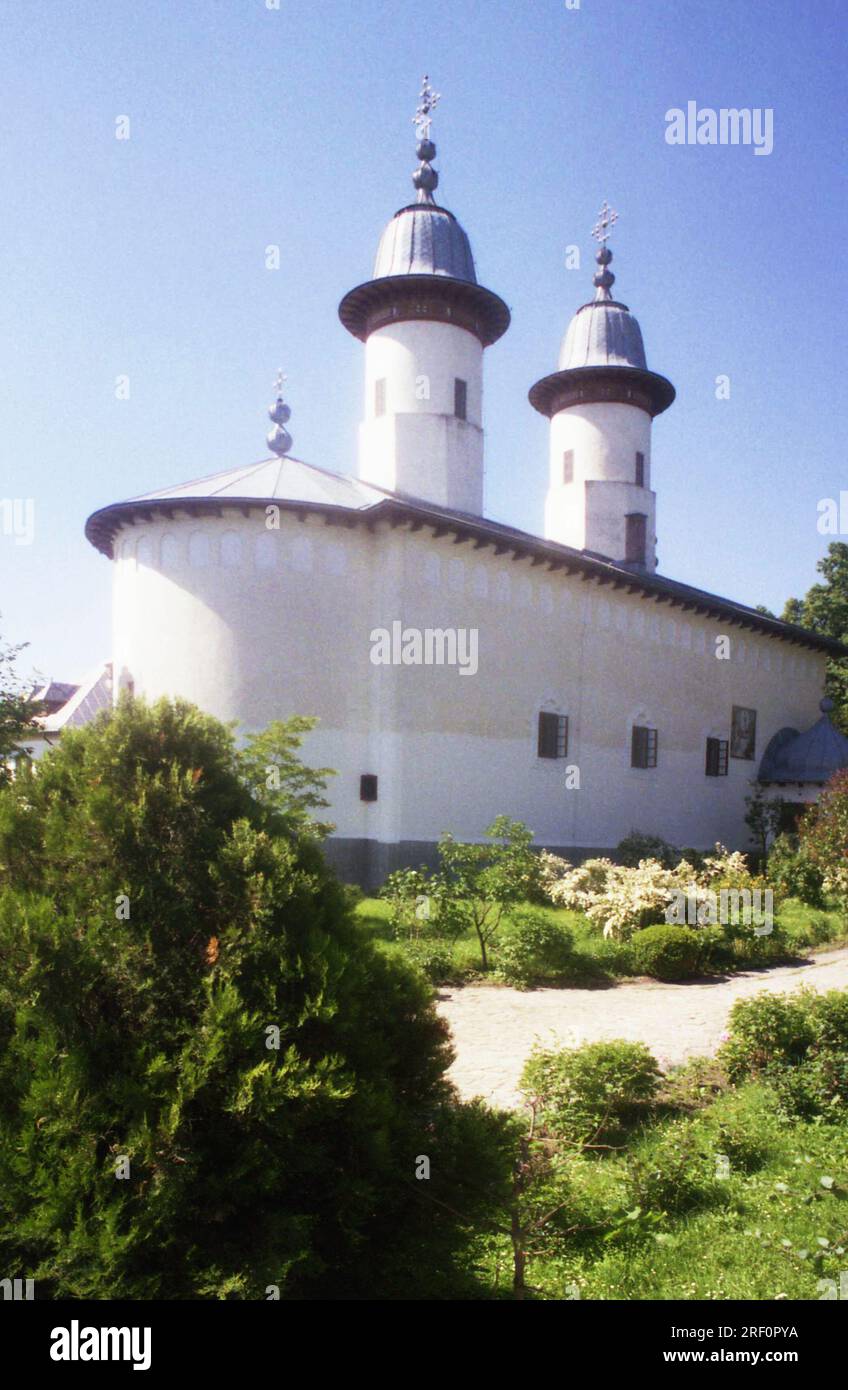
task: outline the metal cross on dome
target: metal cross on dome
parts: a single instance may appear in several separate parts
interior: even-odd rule
[[[425,73],[419,98],[419,104],[413,120],[418,132],[419,140],[429,140],[431,124],[431,113],[440,100],[441,94],[436,93],[430,84],[429,77]]]
[[[282,397],[284,384],[287,380],[287,377],[280,368],[277,373],[275,381],[275,387],[278,397]]]
[[[600,212],[598,221],[593,229],[592,236],[604,247],[618,218],[617,212],[609,207],[608,203],[605,201]]]

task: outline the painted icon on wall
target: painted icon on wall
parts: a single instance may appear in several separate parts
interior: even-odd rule
[[[730,749],[731,757],[736,759],[753,760],[755,756],[756,732],[756,711],[745,707],[732,706],[732,716]]]

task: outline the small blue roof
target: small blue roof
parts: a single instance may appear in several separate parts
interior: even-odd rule
[[[801,783],[824,784],[837,772],[848,766],[848,739],[831,722],[830,713],[834,706],[832,700],[826,698],[821,701],[821,717],[811,728],[802,733],[790,728],[781,729],[770,741],[761,760],[758,779],[761,783]]]

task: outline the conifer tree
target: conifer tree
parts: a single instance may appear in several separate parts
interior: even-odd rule
[[[258,749],[283,769],[273,797],[257,789],[257,744],[240,753],[230,730],[185,703],[124,701],[115,712],[63,737],[61,745],[0,793],[0,1250],[5,1271],[35,1277],[40,1297],[118,1298],[295,1298],[426,1297],[447,1285],[463,1236],[455,1213],[486,1187],[468,1138],[492,1125],[481,1112],[458,1106],[444,1078],[450,1050],[423,981],[379,956],[354,927],[348,894],[327,869],[304,808],[321,804],[320,785],[293,756],[301,728],[279,727]],[[419,1156],[428,1156],[431,1194],[455,1199],[423,1202],[414,1177]]]

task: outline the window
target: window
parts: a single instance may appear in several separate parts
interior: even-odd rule
[[[378,799],[378,776],[371,774],[363,774],[360,779],[360,800],[364,802],[376,802]]]
[[[634,513],[626,515],[625,562],[644,564],[646,548],[646,526],[647,518],[645,514]]]
[[[657,766],[657,729],[641,726],[634,726],[632,730],[631,761],[631,766],[639,768],[653,768]]]
[[[753,760],[755,755],[756,737],[756,711],[748,708],[733,706],[732,712],[730,748],[730,756],[735,759]]]
[[[375,415],[380,416],[384,415],[386,411],[386,379],[382,378],[375,381]]]
[[[706,744],[705,775],[715,777],[726,776],[728,772],[728,741],[712,737],[707,737]]]
[[[645,484],[645,458],[644,453],[637,451],[636,456],[635,479],[636,485],[643,488]]]
[[[538,718],[538,757],[551,759],[562,758],[567,755],[568,741],[568,717],[550,712],[541,711]]]
[[[574,450],[568,450],[563,453],[563,476],[562,478],[563,484],[569,484],[573,482],[574,474]]]
[[[463,420],[467,420],[467,382],[462,379],[456,378],[454,392],[454,413],[456,417]]]

